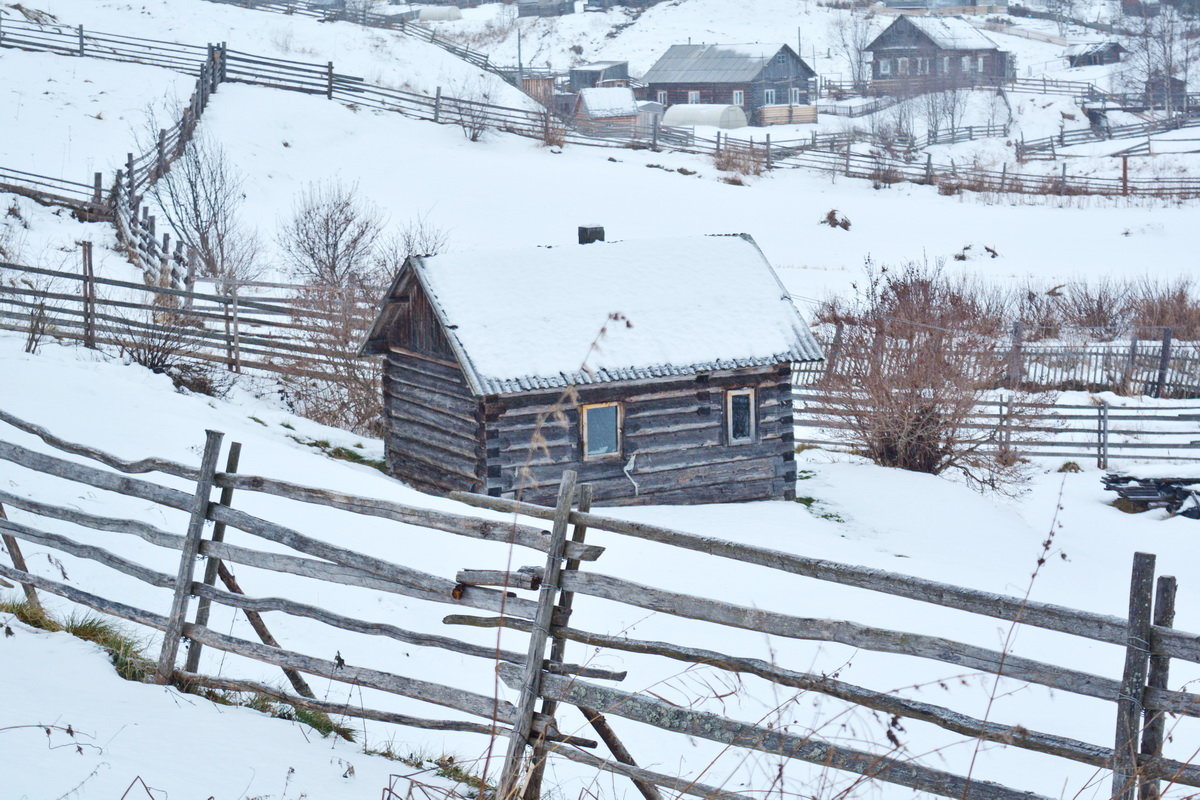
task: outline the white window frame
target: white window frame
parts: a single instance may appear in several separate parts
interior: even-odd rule
[[[756,397],[756,389],[752,388],[725,390],[725,424],[726,440],[729,445],[738,445],[754,443],[757,439],[758,433],[758,417]],[[749,397],[750,426],[749,435],[743,438],[735,438],[733,431],[733,399],[739,396],[745,396]]]
[[[623,430],[624,412],[622,403],[615,402],[594,403],[581,405],[579,409],[580,441],[583,460],[590,461],[611,458],[620,458],[623,447]],[[589,453],[588,424],[588,410],[604,407],[616,407],[616,448],[613,452],[603,453]]]
[[[951,74],[951,56],[942,56],[942,74],[947,76]]]
[[[977,72],[984,75],[985,69],[985,56],[979,55],[977,58]]]
[[[668,105],[669,95],[668,91],[664,90],[658,90],[657,93],[657,102],[660,104],[665,106]]]
[[[880,59],[879,66],[879,72],[880,76],[891,76],[891,59]]]
[[[700,104],[700,92],[695,90],[689,90],[687,93],[687,104]]]
[[[738,106],[745,106],[745,94],[744,90],[733,90],[732,95],[732,104]]]
[[[917,75],[928,75],[930,71],[930,61],[928,57],[917,57]]]
[[[972,66],[973,62],[971,56],[967,55],[961,56],[962,73],[967,74],[972,73]]]
[[[897,71],[899,75],[906,76],[910,74],[910,59],[906,57],[901,57],[897,59]]]
[[[789,91],[789,98],[790,104],[796,106],[801,105],[801,89],[798,87],[791,87]]]
[[[776,105],[776,89],[764,89],[764,105]]]

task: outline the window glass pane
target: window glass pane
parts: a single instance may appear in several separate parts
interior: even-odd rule
[[[618,452],[618,407],[614,405],[608,406],[586,408],[586,455],[600,455]]]
[[[730,396],[730,436],[732,440],[743,440],[752,438],[752,415],[751,394],[736,394]]]

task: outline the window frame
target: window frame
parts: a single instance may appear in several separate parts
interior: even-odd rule
[[[774,88],[764,89],[764,105],[776,105],[776,91]]]
[[[801,105],[801,96],[802,96],[800,87],[791,87],[789,90],[789,103],[794,106],[798,106]]]
[[[689,90],[687,93],[687,104],[700,104],[700,97],[701,93],[697,90]]]
[[[745,91],[740,89],[732,90],[732,104],[741,107],[745,106]]]
[[[665,90],[658,90],[657,93],[657,102],[660,104],[665,106],[668,105],[669,97],[669,92]]]
[[[731,446],[757,443],[758,439],[759,427],[757,401],[757,389],[753,387],[725,390],[724,404],[725,412],[725,429],[726,443]],[[748,437],[738,438],[734,436],[733,427],[733,403],[734,397],[745,396],[749,398],[750,428]]]
[[[879,73],[881,77],[891,75],[891,59],[886,58],[879,61]]]
[[[624,411],[623,404],[619,401],[608,401],[610,402],[590,403],[584,404],[579,407],[579,422],[581,453],[583,461],[593,461],[611,458],[620,458],[623,450],[623,433]],[[612,452],[600,453],[589,453],[588,420],[588,412],[592,409],[610,407],[616,408],[615,448]]]

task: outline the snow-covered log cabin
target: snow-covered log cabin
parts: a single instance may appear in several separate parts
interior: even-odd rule
[[[1015,77],[1015,63],[1010,53],[1003,51],[981,31],[962,18],[937,16],[920,17],[904,15],[898,17],[865,48],[871,60],[871,91],[876,94],[899,94],[934,91],[966,86],[993,86]]]
[[[532,248],[500,252],[449,254],[407,259],[387,293],[361,354],[386,357],[383,379],[388,469],[393,475],[422,489],[438,492],[465,490],[552,504],[563,470],[576,469],[602,504],[721,502],[793,497],[795,476],[792,418],[791,364],[821,360],[820,350],[781,282],[750,236],[729,235]]]

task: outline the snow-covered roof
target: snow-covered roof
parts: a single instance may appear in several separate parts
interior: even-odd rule
[[[652,378],[820,359],[821,351],[776,274],[751,237],[745,234],[615,242],[411,258],[392,290],[411,267],[438,316],[474,392],[483,395]],[[386,302],[364,351],[386,334]]]
[[[586,115],[590,118],[595,119],[636,116],[638,112],[637,100],[632,89],[627,87],[603,87],[599,88],[583,88],[579,94],[581,104]]]
[[[999,46],[982,32],[964,19],[957,17],[935,16],[903,16],[896,21],[906,20],[924,34],[940,49],[953,50],[996,50]]]
[[[791,53],[785,44],[689,44],[671,46],[643,77],[643,83],[739,83],[751,81],[759,74],[768,62],[786,48]]]
[[[1101,41],[1095,42],[1076,43],[1068,46],[1063,53],[1064,57],[1071,58],[1081,57],[1095,54],[1110,48],[1124,49],[1120,44],[1114,41]]]

